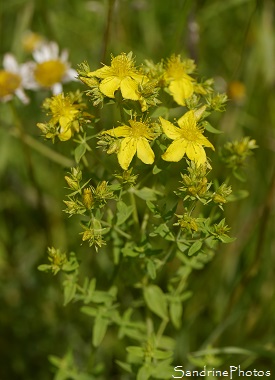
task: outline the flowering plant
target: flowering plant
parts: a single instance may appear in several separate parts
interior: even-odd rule
[[[81,304],[81,311],[92,320],[93,369],[79,370],[70,351],[61,359],[53,355],[50,360],[57,368],[56,379],[70,377],[75,379],[108,378],[107,368],[103,354],[108,348],[108,336],[116,336],[117,351],[113,351],[119,371],[135,374],[138,380],[170,378],[173,371],[173,356],[177,346],[176,335],[183,322],[183,305],[192,294],[187,285],[191,273],[202,269],[214,256],[222,243],[233,242],[224,210],[226,204],[239,198],[239,194],[232,190],[230,179],[231,173],[238,179],[246,159],[256,147],[255,141],[247,137],[238,141],[228,142],[220,149],[216,138],[221,131],[211,125],[212,113],[225,111],[227,96],[215,92],[213,79],[202,80],[198,78],[194,61],[174,55],[157,63],[147,60],[137,67],[132,52],[112,56],[110,64],[91,71],[88,62],[80,63],[78,71],[79,90],[63,93],[61,83],[75,78],[76,74],[67,63],[67,52],[60,55],[56,44],[42,45],[33,54],[36,61],[28,64],[29,78],[25,86],[29,90],[43,88],[53,91],[53,96],[46,98],[42,106],[48,117],[46,121],[36,123],[43,137],[55,144],[56,150],[62,144],[68,144],[74,163],[64,177],[67,194],[64,200],[65,213],[70,217],[79,218],[79,243],[87,244],[92,269],[83,268],[78,252],[63,252],[62,248],[48,247],[48,263],[39,266],[39,270],[63,276],[64,303],[77,302]],[[229,172],[216,178],[212,174],[212,166],[220,158]],[[0,92],[2,97],[16,93],[14,88],[8,93]]]

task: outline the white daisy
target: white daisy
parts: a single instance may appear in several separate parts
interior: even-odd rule
[[[54,41],[41,45],[38,49],[34,50],[33,55],[35,62],[28,62],[29,72],[29,76],[27,85],[29,89],[50,88],[54,95],[58,94],[62,92],[62,84],[70,81],[77,80],[77,74],[76,70],[72,69],[68,61],[68,54],[67,50],[63,50],[59,55],[59,47]]]
[[[19,65],[14,56],[9,53],[5,53],[3,60],[3,69],[0,69],[0,99],[2,102],[6,102],[12,99],[15,94],[24,104],[29,103],[29,99],[25,93],[23,88],[26,88],[25,83],[25,75],[27,68],[25,64]]]

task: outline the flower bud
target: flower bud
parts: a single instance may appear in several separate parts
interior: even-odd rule
[[[90,188],[86,188],[85,190],[84,188],[83,194],[83,198],[82,200],[84,205],[87,209],[91,209],[93,205],[94,201],[94,200],[91,189]]]
[[[78,190],[79,189],[79,185],[77,181],[75,180],[74,180],[68,176],[65,176],[65,179],[69,187],[74,190]]]

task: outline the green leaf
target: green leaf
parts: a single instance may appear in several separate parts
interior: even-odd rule
[[[116,225],[118,226],[122,224],[129,218],[133,211],[133,207],[132,205],[128,206],[122,201],[119,201],[117,204],[117,221]]]
[[[167,225],[164,223],[161,224],[155,228],[154,232],[150,233],[150,236],[154,236],[159,235],[166,240],[170,241],[174,241],[175,239],[172,233],[169,229]]]
[[[174,373],[174,367],[171,366],[171,358],[170,358],[157,363],[157,366],[153,368],[151,372],[152,372],[151,375],[155,379],[161,379],[166,380],[171,378],[171,374]]]
[[[230,243],[236,240],[236,238],[234,237],[230,237],[227,235],[221,235],[223,236],[219,236],[219,239],[224,243]]]
[[[160,288],[156,285],[149,285],[148,287],[144,288],[144,298],[147,305],[150,310],[161,318],[165,320],[169,319],[168,318],[167,303],[167,301],[164,294]]]
[[[47,272],[51,270],[52,266],[47,264],[43,264],[39,265],[37,269],[40,271]]]
[[[174,352],[176,343],[174,339],[168,336],[162,335],[158,340],[158,347],[159,349],[168,350]]]
[[[107,292],[98,290],[95,290],[94,292],[92,301],[96,303],[103,303],[105,304],[112,301],[115,298],[112,295]]]
[[[148,380],[150,378],[151,374],[151,370],[149,366],[147,365],[143,365],[145,366],[142,366],[139,370],[137,374],[137,378],[135,379],[140,380]]]
[[[155,264],[152,260],[148,259],[147,264],[147,269],[149,276],[153,279],[157,278],[156,277],[156,268]]]
[[[90,316],[95,317],[97,313],[97,309],[89,306],[84,306],[79,310],[85,314]]]
[[[171,357],[172,355],[173,357],[173,351],[169,351],[155,350],[153,354],[153,356],[154,358],[159,360],[163,359],[167,359]]]
[[[152,112],[151,116],[152,118],[156,118],[162,116],[167,116],[168,112],[168,108],[166,107],[161,106],[157,108]]]
[[[132,369],[130,364],[128,363],[122,362],[118,360],[114,361],[117,363],[115,364],[118,364],[121,368],[130,373],[132,373]]]
[[[162,171],[162,169],[158,168],[157,165],[154,165],[152,172],[154,175],[155,175]]]
[[[140,189],[133,189],[134,194],[140,198],[147,201],[152,201],[157,200],[157,195],[163,195],[162,192],[157,191],[147,187],[143,187],[143,188],[139,190]]]
[[[84,155],[86,152],[86,144],[79,144],[76,148],[74,152],[75,159],[76,163],[79,163],[81,159]]]
[[[106,333],[109,322],[108,319],[107,319],[100,314],[98,314],[95,319],[95,321],[93,327],[93,335],[92,342],[95,347],[98,347],[101,343]]]
[[[139,252],[135,250],[136,247],[134,243],[132,242],[127,242],[123,248],[122,247],[121,251],[124,257],[128,257],[126,256],[132,257],[136,257],[140,255],[140,252]]]
[[[68,278],[63,282],[64,290],[64,305],[68,304],[74,297],[76,292],[77,286],[76,280],[76,276],[72,275],[66,277]]]
[[[232,195],[231,193],[227,198],[227,201],[230,202],[236,201],[247,198],[249,196],[249,192],[246,190],[237,190],[239,191],[235,191]]]
[[[202,246],[202,242],[199,240],[198,240],[194,242],[191,246],[188,251],[188,256],[192,256],[194,254],[199,251]]]
[[[204,128],[209,132],[211,133],[220,134],[224,132],[219,130],[218,130],[211,125],[208,121],[204,121],[201,123]]]
[[[136,346],[128,346],[126,349],[129,354],[135,357],[139,358],[143,358],[144,356],[144,352],[143,348]]]
[[[171,302],[170,307],[170,312],[171,320],[174,326],[178,329],[180,328],[182,320],[182,303],[179,301],[174,301],[176,302]]]
[[[181,252],[185,252],[189,247],[185,242],[177,241],[177,245],[179,249]]]
[[[153,203],[149,201],[146,201],[147,206],[152,213],[153,215],[154,213],[154,218],[159,218],[161,217],[158,207]]]

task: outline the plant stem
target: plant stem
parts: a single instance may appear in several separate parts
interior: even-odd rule
[[[111,25],[115,0],[109,0],[108,3],[108,9],[107,20],[104,33],[102,47],[101,62],[104,63],[106,59],[106,55],[109,42],[110,35]]]
[[[49,232],[49,227],[47,221],[48,219],[44,203],[43,195],[35,176],[33,162],[32,164],[32,159],[28,144],[26,143],[27,135],[22,125],[21,120],[18,115],[16,108],[13,102],[10,102],[11,111],[14,119],[15,125],[17,132],[17,134],[22,144],[23,153],[25,157],[25,161],[27,166],[27,170],[29,178],[36,192],[37,204],[38,209],[39,209],[42,216],[42,221],[44,226],[44,230],[48,246],[50,244],[51,240]]]

